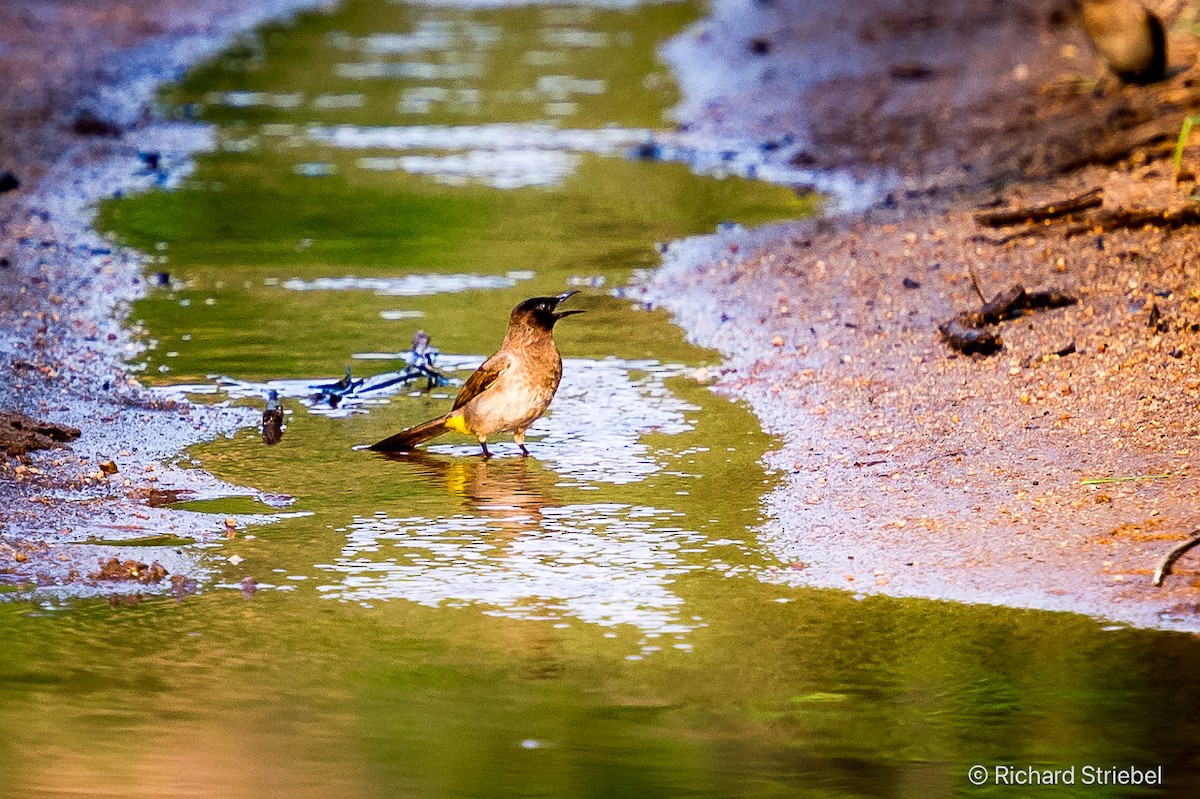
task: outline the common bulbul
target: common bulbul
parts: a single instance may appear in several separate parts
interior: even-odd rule
[[[384,452],[403,452],[449,431],[472,435],[480,442],[483,457],[490,457],[487,442],[489,435],[510,431],[523,454],[528,454],[524,441],[525,432],[547,409],[560,383],[562,372],[562,362],[552,335],[555,323],[563,317],[583,312],[579,310],[557,310],[560,303],[578,292],[569,291],[556,296],[530,298],[517,305],[511,313],[506,334],[499,351],[486,360],[467,380],[457,395],[451,410],[446,414],[398,433],[372,445],[369,449]]]
[[[1084,28],[1096,52],[1123,82],[1145,84],[1162,80],[1166,74],[1166,39],[1163,24],[1158,16],[1144,7],[1139,0],[1082,0],[1082,20]]]

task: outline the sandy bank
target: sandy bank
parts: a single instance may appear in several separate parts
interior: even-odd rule
[[[162,82],[178,78],[187,67],[222,50],[236,35],[270,18],[316,3],[297,0],[243,3],[226,0],[86,3],[19,1],[0,6],[0,172],[12,171],[21,186],[0,196],[0,407],[83,430],[70,449],[45,450],[0,463],[0,581],[50,590],[67,582],[86,592],[99,558],[159,559],[172,572],[196,572],[187,552],[170,546],[123,548],[114,542],[154,535],[202,538],[226,534],[224,518],[166,510],[160,505],[181,494],[197,497],[248,492],[220,484],[202,472],[164,465],[191,443],[228,433],[254,419],[246,409],[197,407],[154,401],[123,366],[139,349],[124,323],[127,306],[144,291],[142,255],[113,247],[90,228],[96,202],[118,191],[136,191],[156,183],[139,153],[158,152],[171,180],[187,169],[191,153],[209,146],[210,133],[202,127],[156,122],[153,93]],[[105,476],[98,466],[112,460],[119,472]],[[101,582],[94,591],[123,590],[115,583]],[[108,546],[77,545],[84,541],[104,541]]]

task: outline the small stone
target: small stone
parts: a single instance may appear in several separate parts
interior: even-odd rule
[[[926,80],[934,76],[935,72],[929,65],[916,61],[910,61],[893,66],[889,71],[891,77],[897,80],[910,81],[919,81]]]
[[[751,53],[757,55],[765,55],[769,53],[771,49],[771,42],[766,36],[758,36],[751,39],[748,46]]]
[[[101,118],[91,111],[84,111],[75,118],[72,127],[73,131],[78,135],[118,138],[123,134],[121,128],[112,122]]]

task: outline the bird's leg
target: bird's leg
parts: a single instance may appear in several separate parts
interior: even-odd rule
[[[518,430],[514,432],[514,441],[518,446],[523,456],[528,456],[529,453],[525,445],[525,430]]]
[[[486,439],[480,441],[480,445],[482,450],[482,458],[486,460],[491,458],[491,454],[487,445]]]

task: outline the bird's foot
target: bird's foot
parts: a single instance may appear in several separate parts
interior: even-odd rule
[[[523,458],[529,456],[529,452],[523,443],[518,445],[520,450]]]
[[[481,456],[484,460],[491,459],[492,455],[489,450],[486,442],[481,442]]]

